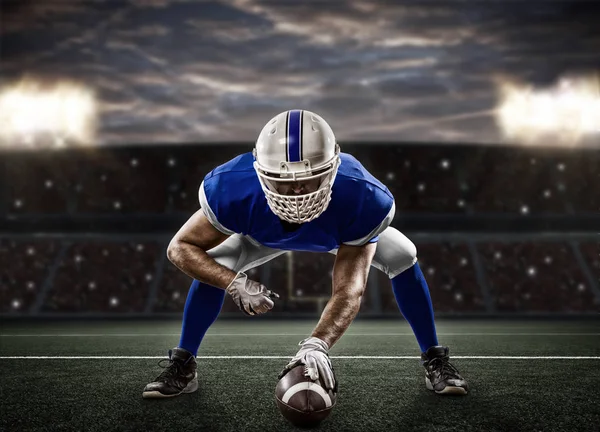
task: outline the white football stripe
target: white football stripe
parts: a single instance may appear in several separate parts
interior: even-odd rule
[[[143,360],[148,359],[166,359],[166,356],[66,356],[60,355],[54,356],[40,355],[22,355],[20,356],[0,356],[0,360],[5,359],[34,359],[53,360],[57,359],[66,360],[72,360],[87,359],[96,360],[119,359],[139,359]],[[600,360],[600,356],[463,356],[457,355],[450,358],[455,359],[514,360]],[[220,360],[239,359],[290,359],[290,355],[284,356],[265,356],[241,355],[223,356],[214,355],[210,356],[197,356],[198,361],[216,359]],[[359,359],[382,360],[393,359],[400,360],[404,359],[413,360],[420,360],[420,356],[330,356],[331,359]]]
[[[313,391],[320,395],[323,399],[327,408],[332,406],[331,398],[320,385],[310,382],[302,382],[297,384],[296,384],[288,389],[283,396],[282,401],[287,404],[291,397],[300,391],[304,390],[308,390]]]

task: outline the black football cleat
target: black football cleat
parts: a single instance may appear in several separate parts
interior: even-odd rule
[[[165,370],[152,382],[147,384],[143,392],[143,398],[161,398],[174,397],[184,393],[190,393],[194,392],[198,389],[197,368],[197,364],[194,355],[186,350],[181,348],[173,348],[169,353],[169,359],[160,359],[159,364]],[[163,365],[166,360],[168,365]]]
[[[441,346],[433,346],[424,353],[421,354],[422,363],[426,370],[426,388],[433,391],[438,394],[466,395],[468,392],[468,384],[464,378],[460,375],[458,371],[449,361],[449,348]]]

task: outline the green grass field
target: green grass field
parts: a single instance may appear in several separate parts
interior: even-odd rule
[[[274,399],[277,374],[297,349],[297,343],[309,334],[316,321],[274,321],[245,319],[238,321],[219,321],[211,328],[199,351],[200,390],[196,393],[166,400],[145,400],[140,396],[144,385],[159,374],[158,359],[179,342],[180,323],[171,321],[43,322],[20,323],[4,322],[0,331],[0,386],[1,392],[0,431],[58,430],[102,431],[117,430],[287,431],[295,429],[279,414]],[[426,391],[422,366],[418,362],[419,349],[408,325],[402,321],[356,321],[330,352],[341,388],[337,405],[331,415],[317,430],[328,431],[600,431],[600,321],[438,321],[440,343],[450,346],[455,365],[469,381],[473,391],[466,397],[443,397]]]

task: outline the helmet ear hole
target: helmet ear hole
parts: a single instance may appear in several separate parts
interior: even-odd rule
[[[277,128],[273,128],[269,133],[269,135],[273,135],[277,132]]]

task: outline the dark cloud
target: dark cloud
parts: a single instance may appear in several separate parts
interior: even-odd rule
[[[523,1],[490,2],[410,1],[285,2],[242,0],[204,2],[165,0],[58,1],[28,0],[3,6],[1,38],[2,43],[0,79],[13,80],[26,74],[54,79],[62,77],[93,86],[101,107],[99,139],[103,143],[254,140],[264,123],[278,112],[295,107],[318,111],[330,122],[341,140],[399,140],[499,142],[503,139],[490,114],[496,102],[495,78],[501,76],[545,86],[567,72],[600,70],[600,4],[595,2]]]

